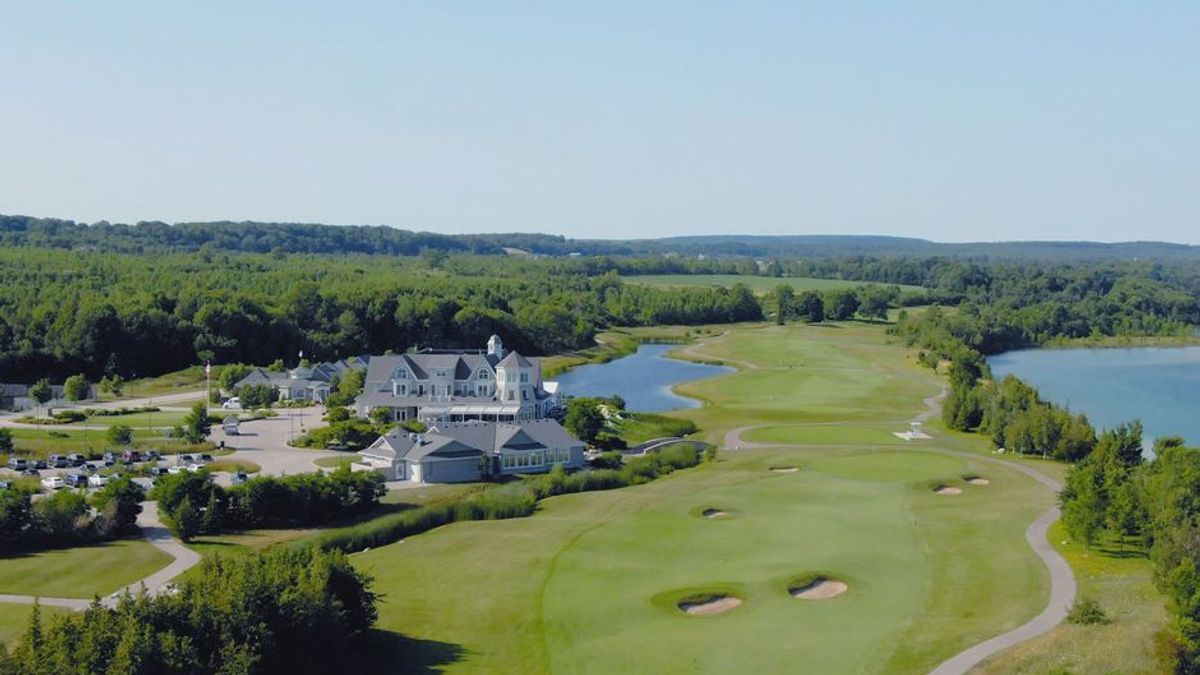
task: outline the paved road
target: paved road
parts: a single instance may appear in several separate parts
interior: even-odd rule
[[[313,450],[290,447],[287,442],[305,431],[326,424],[321,420],[323,409],[314,407],[301,409],[279,409],[279,416],[242,423],[236,436],[227,435],[221,426],[215,424],[209,440],[217,444],[224,442],[227,448],[235,449],[233,454],[222,459],[241,459],[254,462],[260,465],[264,474],[285,475],[315,471],[319,468],[312,462],[323,457],[346,457],[346,453],[324,450]]]
[[[1053,549],[1047,538],[1048,528],[1062,516],[1056,505],[1040,515],[1026,530],[1025,537],[1029,546],[1048,568],[1051,580],[1050,600],[1043,611],[1028,622],[1010,631],[973,646],[950,658],[931,671],[931,675],[959,675],[967,672],[990,657],[1051,631],[1065,619],[1077,593],[1077,585],[1071,569],[1065,559]],[[1057,494],[1063,488],[1060,483],[1032,468],[1021,464],[975,454],[938,448],[936,452],[1002,465],[1022,473],[1042,484]],[[726,433],[724,447],[731,450],[759,447],[819,447],[791,444],[764,444],[742,441],[741,437],[746,431],[766,425],[756,425],[736,428]],[[937,415],[948,390],[943,389],[940,394],[924,399],[925,410],[910,421],[925,422]]]
[[[148,593],[153,594],[161,592],[168,586],[170,581],[200,562],[201,556],[175,539],[157,517],[156,502],[142,502],[143,511],[137,516],[137,523],[144,537],[153,545],[172,557],[173,561],[169,565],[138,581],[102,599],[103,606],[113,607],[125,591],[136,594],[144,587]],[[32,604],[36,601],[43,605],[61,607],[77,610],[82,610],[90,606],[92,600],[76,598],[59,598],[0,594],[0,603]]]

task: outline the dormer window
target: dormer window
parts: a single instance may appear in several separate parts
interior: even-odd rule
[[[402,368],[401,369],[397,369],[394,375],[394,379],[408,379],[408,371]]]
[[[477,374],[477,378],[481,380],[488,380],[490,376],[488,369],[480,369]]]
[[[448,371],[445,369],[437,369],[435,372],[436,377],[440,378],[444,378],[448,376]]]

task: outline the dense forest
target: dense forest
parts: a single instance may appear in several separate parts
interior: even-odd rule
[[[779,256],[793,258],[924,258],[939,257],[987,260],[1020,260],[1044,262],[1081,261],[1200,261],[1200,247],[1156,242],[1101,243],[1091,242],[1022,242],[942,243],[912,238],[877,236],[808,235],[790,236],[718,235],[629,240],[573,239],[549,234],[515,233],[451,235],[409,231],[381,225],[355,225],[347,226],[301,223],[233,222],[227,221],[168,224],[156,221],[122,224],[103,222],[88,224],[62,219],[0,215],[0,246],[28,246],[132,253],[195,251],[203,247],[227,251],[264,253],[278,250],[293,253],[415,255],[424,250],[499,255],[511,251],[547,256],[578,254],[586,256],[685,256],[766,258]]]
[[[762,320],[779,306],[773,298],[757,298],[745,286],[660,289],[624,282],[623,276],[651,273],[708,273],[804,276],[916,285],[926,290],[885,297],[889,304],[935,304],[958,309],[917,330],[965,344],[985,354],[1062,339],[1112,335],[1181,334],[1200,324],[1200,274],[1188,267],[1154,263],[987,263],[938,258],[751,259],[745,258],[616,257],[540,258],[422,250],[422,255],[342,255],[230,252],[204,246],[193,252],[138,254],[27,246],[0,247],[0,381],[32,381],[43,376],[58,380],[70,374],[144,376],[172,371],[205,360],[266,364],[282,357],[290,362],[302,349],[308,358],[325,359],[427,346],[478,347],[496,332],[512,347],[529,354],[550,354],[591,346],[595,333],[607,327],[670,324],[694,325]],[[856,313],[854,307],[827,314],[846,319]],[[818,317],[822,314],[796,308],[793,316]]]

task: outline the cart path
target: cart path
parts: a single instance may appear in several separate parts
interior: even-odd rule
[[[1060,508],[1054,506],[1041,514],[1025,531],[1025,541],[1048,569],[1051,583],[1049,602],[1042,612],[1021,626],[977,644],[949,658],[932,671],[930,675],[957,675],[966,673],[992,656],[1049,632],[1062,623],[1076,597],[1077,585],[1069,564],[1051,545],[1047,535],[1049,527],[1061,517]],[[1062,484],[1031,467],[1004,460],[961,451],[929,448],[929,450],[1004,466],[1022,473],[1045,486],[1056,494],[1062,490]],[[777,425],[750,425],[729,430],[724,436],[724,449],[731,450],[774,447],[779,448],[806,448],[829,447],[816,445],[746,442],[740,437],[749,430]],[[925,409],[910,421],[925,422],[939,414],[941,403],[949,391],[944,388],[939,394],[923,399]]]
[[[145,538],[153,545],[172,557],[173,561],[165,567],[101,599],[101,604],[106,607],[114,607],[125,592],[137,594],[144,588],[150,594],[160,593],[168,586],[170,581],[200,562],[201,556],[184,545],[171,535],[167,527],[158,520],[156,502],[142,502],[142,511],[137,517],[137,524]],[[72,598],[63,598],[0,594],[0,603],[32,604],[36,602],[42,605],[68,608],[75,610],[84,610],[92,604],[92,599]]]

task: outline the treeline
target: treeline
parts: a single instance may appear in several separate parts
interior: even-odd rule
[[[206,557],[196,571],[179,582],[177,592],[154,595],[123,596],[113,609],[97,602],[83,612],[62,614],[46,621],[35,606],[31,623],[11,653],[0,644],[0,673],[16,675],[61,675],[105,673],[145,674],[160,673],[343,673],[364,664],[365,636],[377,618],[377,597],[370,589],[371,579],[353,567],[342,553],[277,547],[257,555]]]
[[[961,324],[956,321],[957,317],[933,308],[917,316],[903,315],[890,332],[903,338],[908,346],[921,348],[917,359],[929,367],[946,369],[950,387],[942,407],[942,419],[949,428],[964,431],[977,431],[988,435],[995,447],[1011,452],[1044,456],[1066,461],[1076,461],[1088,456],[1096,445],[1096,432],[1085,415],[1071,413],[1061,406],[1042,400],[1035,388],[1010,375],[998,383],[993,381],[984,354],[965,337],[957,332]]]
[[[1124,542],[1146,548],[1154,564],[1156,584],[1167,598],[1172,620],[1168,630],[1156,637],[1155,654],[1162,672],[1187,673],[1200,672],[1200,507],[1200,449],[1184,447],[1184,440],[1175,436],[1156,439],[1154,460],[1145,462],[1142,452],[1142,430],[1138,423],[1121,426],[1104,434],[1091,455],[1071,468],[1061,497],[1063,521],[1071,535],[1089,547],[1099,543]]]
[[[200,534],[214,534],[229,530],[241,530],[257,528],[304,527],[326,523],[367,513],[376,507],[386,490],[382,474],[372,471],[352,472],[347,465],[330,473],[314,472],[281,477],[256,477],[227,488],[217,485],[210,474],[185,472],[161,477],[151,490],[150,497],[157,500],[159,512],[175,534],[185,542]]]
[[[141,511],[140,502],[146,498],[141,487],[128,478],[112,479],[102,488],[89,496],[75,490],[61,490],[34,500],[33,491],[16,486],[0,491],[0,554],[78,545],[83,543],[113,539],[134,530],[136,518]]]
[[[147,257],[141,256],[10,248],[0,250],[0,369],[6,380],[26,381],[82,373],[94,380],[104,375],[127,377],[161,374],[201,362],[266,364],[282,357],[292,364],[299,350],[314,361],[423,346],[481,348],[491,334],[499,334],[509,347],[535,356],[591,346],[594,333],[604,326],[661,323],[696,324],[761,319],[761,307],[748,289],[692,289],[683,293],[623,285],[615,276],[555,275],[521,261],[510,263],[522,272],[513,276],[469,276],[442,270],[506,260],[476,256],[442,261],[383,257],[277,256],[196,253]]]

